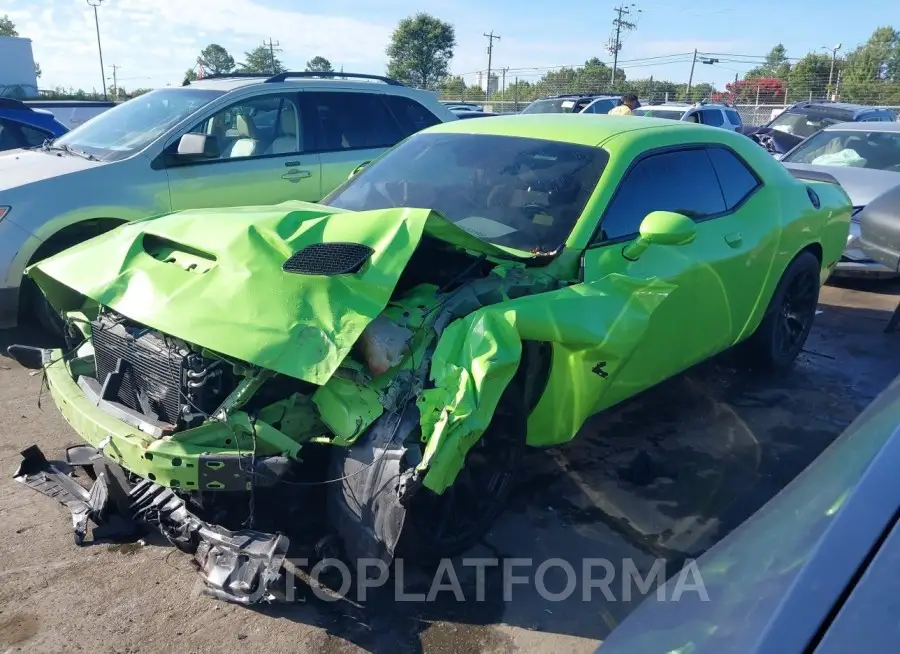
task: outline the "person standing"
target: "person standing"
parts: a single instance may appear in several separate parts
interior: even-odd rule
[[[641,106],[635,93],[627,93],[622,96],[620,105],[609,111],[609,115],[633,115],[634,110]]]

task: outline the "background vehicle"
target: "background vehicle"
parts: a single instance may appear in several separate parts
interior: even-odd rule
[[[276,507],[297,496],[278,480],[330,480],[327,514],[351,558],[395,554],[428,560],[457,555],[480,539],[502,509],[525,446],[555,446],[575,439],[585,420],[723,350],[739,345],[753,364],[777,370],[790,365],[802,348],[816,313],[818,291],[845,242],[851,203],[837,184],[798,181],[770,156],[740,134],[650,118],[517,115],[440,124],[406,139],[336,189],[320,202],[177,212],[122,227],[33,266],[29,271],[58,311],[92,311],[92,327],[79,314],[67,316],[73,342],[89,341],[79,352],[39,352],[56,406],[91,447],[116,451],[116,461],[137,477],[134,500],[151,508],[193,504],[202,489],[202,509],[224,502],[247,509],[245,466],[261,465]],[[148,514],[178,543],[199,526],[178,512]],[[26,470],[45,470],[40,456],[27,456],[23,482],[45,493],[50,486]]]
[[[287,200],[317,201],[348,177],[349,172],[417,130],[456,117],[429,92],[412,89],[386,78],[344,73],[331,80],[324,73],[284,73],[278,75],[209,77],[177,88],[158,89],[112,108],[41,149],[0,157],[0,206],[6,207],[0,226],[0,328],[15,326],[20,311],[20,290],[26,265],[131,220],[180,209],[278,203]],[[34,311],[47,326],[54,326],[38,293],[22,302],[24,312]]]
[[[784,154],[814,133],[831,125],[847,122],[895,122],[895,115],[888,109],[853,104],[825,101],[798,102],[783,111],[763,126],[744,126],[741,131],[773,154]]]
[[[848,194],[854,206],[847,246],[835,270],[835,276],[897,277],[897,267],[889,268],[874,260],[861,248],[859,212],[876,198],[900,184],[900,122],[857,122],[831,125],[809,137],[781,158],[782,163],[793,172],[826,174],[836,180]],[[900,226],[900,211],[896,211],[896,220]]]
[[[468,111],[474,111],[478,112],[483,111],[483,105],[474,103],[464,102],[440,101],[448,109],[457,113]]]
[[[50,113],[33,109],[20,101],[12,99],[0,98],[0,151],[21,148],[28,148],[42,145],[45,140],[54,138],[64,134],[69,130]]]
[[[587,113],[606,113],[618,104],[619,96],[611,94],[566,94],[550,96],[534,101],[519,113],[527,114],[550,113],[580,113],[591,108]]]
[[[860,210],[854,217],[858,223],[859,235],[857,239],[858,246],[873,260],[886,270],[900,274],[900,184],[883,193]]]
[[[836,654],[840,652],[895,653],[897,630],[894,580],[900,563],[900,488],[896,474],[900,453],[900,381],[899,377],[803,472],[755,514],[697,560],[697,574],[685,575],[685,583],[702,583],[707,597],[688,589],[672,601],[679,577],[673,578],[659,594],[652,594],[609,635],[597,654],[623,654],[668,652],[766,654]]]
[[[51,100],[26,100],[25,104],[35,109],[40,109],[48,111],[54,115],[58,121],[71,130],[105,111],[114,107],[119,103],[112,101]]]
[[[633,112],[636,116],[646,116],[691,122],[724,128],[733,131],[739,131],[743,124],[740,115],[733,107],[723,104],[701,102],[697,103],[682,103],[672,102],[659,105],[642,106]]]
[[[494,112],[474,111],[467,110],[465,111],[455,112],[458,118],[463,119],[498,116],[499,114]]]

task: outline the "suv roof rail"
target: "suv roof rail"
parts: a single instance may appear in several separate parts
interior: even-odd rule
[[[0,108],[15,109],[25,111],[33,111],[33,109],[20,100],[14,98],[0,97]]]
[[[252,79],[256,78],[263,79],[267,79],[271,77],[271,73],[253,73],[249,72],[245,73],[239,73],[234,72],[230,73],[224,73],[207,75],[192,81],[199,82],[214,79],[236,79],[247,78]],[[185,78],[181,86],[187,86],[191,84],[192,80]]]
[[[294,72],[288,71],[271,76],[264,81],[267,83],[276,83],[283,82],[291,78],[335,78],[366,79],[384,82],[386,84],[394,86],[406,86],[399,81],[394,79],[379,75],[359,73],[351,73],[338,71],[322,72],[310,71]]]

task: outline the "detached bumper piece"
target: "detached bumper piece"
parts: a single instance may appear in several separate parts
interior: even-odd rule
[[[144,479],[134,487],[129,495],[133,519],[157,525],[165,536],[178,548],[193,554],[202,572],[206,586],[205,592],[218,599],[245,605],[271,600],[270,586],[279,578],[281,568],[289,546],[289,538],[280,534],[268,534],[252,530],[232,531],[204,522],[188,510],[183,499],[176,495],[169,489]]]
[[[68,508],[72,515],[75,543],[80,546],[85,543],[89,522],[95,523],[92,533],[93,540],[127,541],[138,537],[141,523],[157,526],[170,542],[181,550],[194,555],[204,579],[206,593],[221,600],[247,605],[273,599],[269,588],[278,579],[290,542],[286,536],[249,530],[231,531],[205,522],[189,511],[184,500],[169,489],[145,479],[131,488],[123,468],[90,446],[75,446],[67,451],[67,461],[49,461],[35,444],[22,452],[23,460],[14,476],[15,480],[56,500]],[[95,481],[89,490],[74,478],[75,467],[84,468]]]
[[[75,544],[84,545],[89,521],[96,523],[92,534],[94,540],[119,540],[133,537],[138,533],[137,525],[121,513],[127,488],[124,473],[119,466],[92,448],[79,447],[70,449],[67,453],[68,462],[48,461],[39,447],[33,445],[22,452],[23,460],[14,476],[15,480],[58,501],[69,509],[72,514]],[[93,468],[95,480],[89,491],[74,479],[74,465]]]

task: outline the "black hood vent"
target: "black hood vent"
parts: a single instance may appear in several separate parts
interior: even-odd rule
[[[285,272],[297,274],[312,275],[335,275],[354,274],[358,272],[373,253],[373,249],[366,245],[356,243],[333,242],[329,243],[318,243],[310,245],[298,251],[285,262],[282,267]]]

